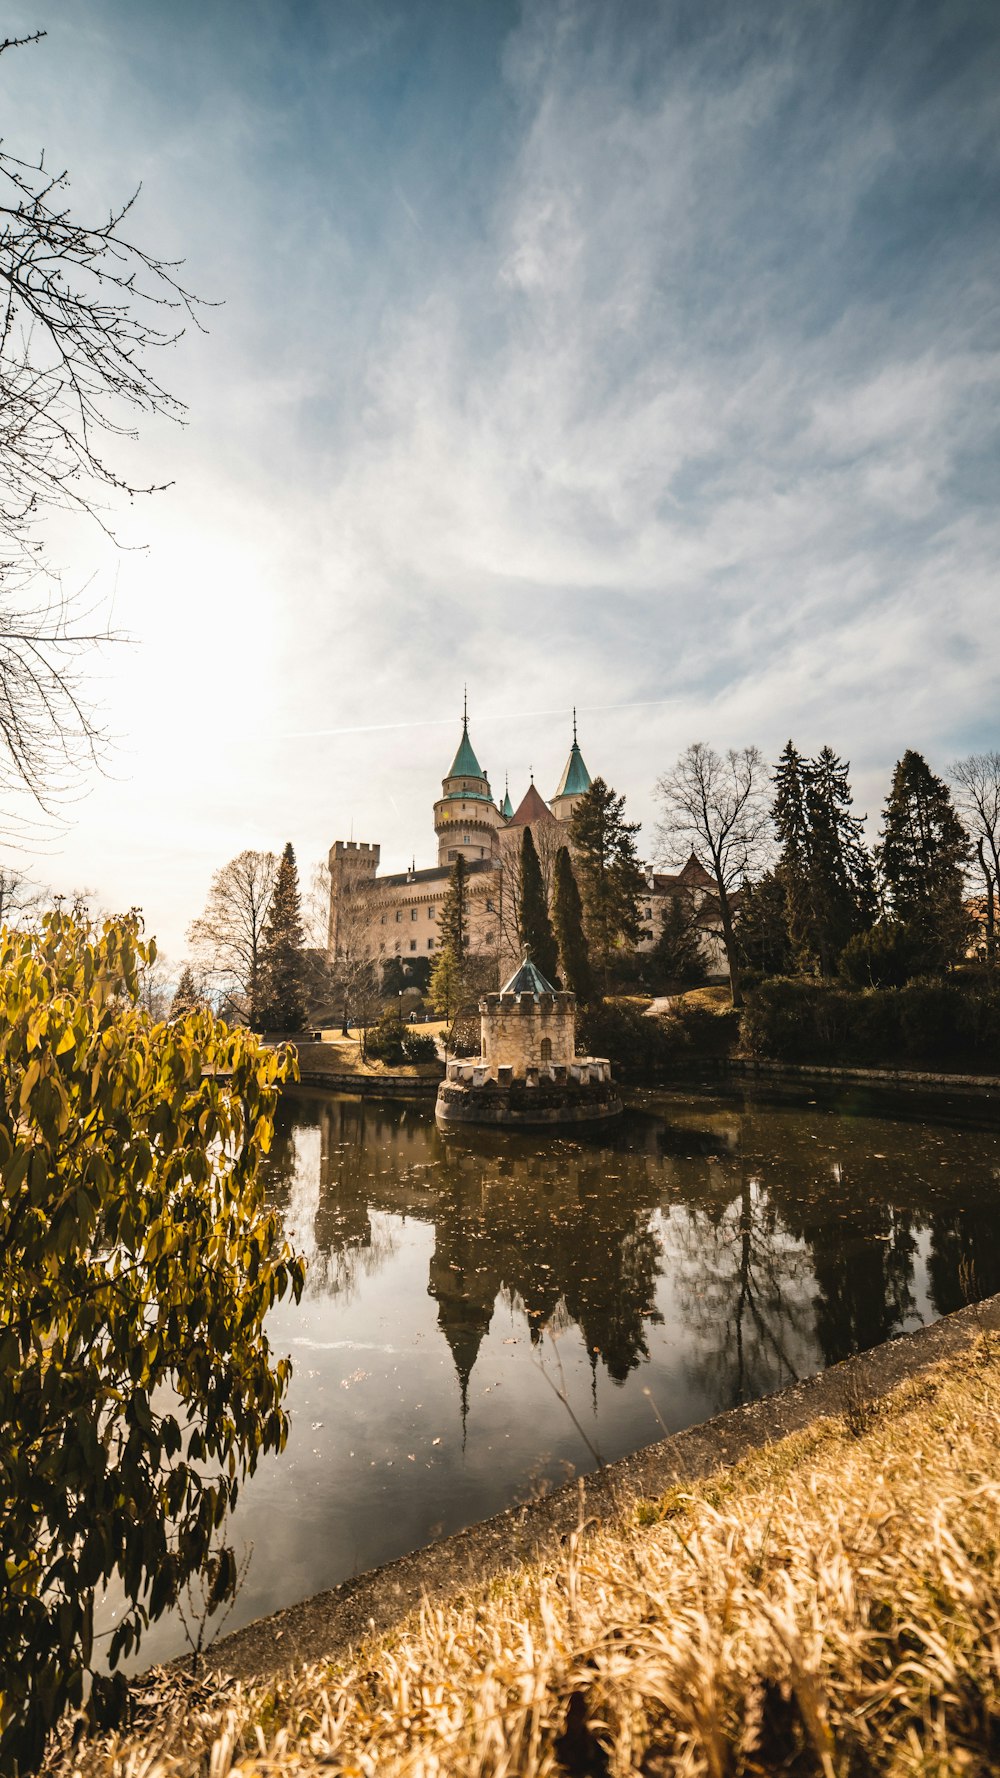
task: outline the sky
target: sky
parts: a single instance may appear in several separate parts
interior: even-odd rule
[[[113,511],[117,545],[86,521],[51,525],[49,555],[132,638],[94,662],[94,686],[114,748],[29,866],[39,879],[113,909],[138,904],[170,957],[179,961],[214,870],[243,848],[295,846],[304,876],[337,837],[379,841],[385,868],[435,861],[431,807],[457,744],[467,683],[472,741],[496,788],[556,790],[576,704],[586,764],[626,794],[645,858],[655,859],[655,782],[692,740],[778,752],[790,735],[807,754],[828,743],[851,761],[859,808],[876,822],[894,760],[914,746],[941,772],[962,752],[1000,746],[997,451],[1000,371],[1000,14],[988,0],[658,0],[364,0],[158,0],[8,0],[4,33],[44,28],[44,41],[0,58],[4,145],[68,166],[78,210],[99,213],[142,183],[132,231],[151,252],[184,258],[186,283],[211,306],[156,368],[187,409],[187,425],[153,422],[115,458],[128,476],[172,485]]]

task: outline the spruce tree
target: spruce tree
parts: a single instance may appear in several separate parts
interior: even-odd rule
[[[658,990],[671,985],[681,988],[690,988],[702,985],[706,981],[708,972],[697,916],[689,897],[680,892],[669,895],[664,912],[660,931],[650,957]]]
[[[439,922],[439,931],[441,947],[449,949],[456,964],[460,969],[468,956],[470,945],[469,922],[470,918],[468,869],[465,857],[460,852],[453,866]]]
[[[807,762],[789,739],[781,755],[774,777],[775,793],[772,816],[781,848],[779,873],[785,896],[785,923],[792,956],[798,968],[809,969],[815,965],[817,949],[811,881],[812,871],[811,833],[807,805],[808,771]]]
[[[606,989],[616,953],[626,946],[634,946],[640,935],[639,901],[647,888],[633,839],[641,824],[624,820],[625,796],[619,796],[598,776],[578,802],[572,814],[569,836],[582,898],[590,955],[602,989]]]
[[[170,1018],[176,1018],[205,1005],[204,997],[198,993],[191,965],[184,964],[170,1008]]]
[[[890,793],[885,806],[879,859],[885,893],[894,917],[908,925],[921,940],[930,968],[944,969],[959,960],[968,941],[970,919],[964,901],[964,874],[970,853],[968,836],[954,808],[947,785],[932,772],[921,754],[909,749],[895,767]]]
[[[869,928],[877,912],[873,865],[863,839],[863,821],[851,814],[852,798],[848,778],[849,767],[826,745],[815,760],[804,759],[789,740],[781,756],[775,776],[774,824],[783,847],[775,876],[784,888],[785,924],[793,963],[802,970],[818,970],[823,977],[835,974],[841,952],[854,933]]]
[[[582,903],[568,847],[562,845],[557,851],[554,870],[553,923],[559,953],[561,977],[566,989],[574,994],[582,1006],[588,1005],[593,997],[593,979],[584,924]]]
[[[519,867],[518,937],[524,954],[528,955],[543,976],[555,986],[558,966],[558,949],[549,914],[543,878],[530,826],[525,826],[522,836]]]
[[[285,847],[278,866],[273,897],[264,929],[260,969],[260,1028],[267,1030],[292,1031],[301,1029],[306,1017],[305,999],[306,965],[297,868],[293,848],[290,841]]]
[[[764,873],[756,882],[746,882],[740,892],[735,927],[741,961],[747,968],[765,976],[781,976],[791,974],[794,969],[794,957],[787,924],[786,888],[779,868]]]

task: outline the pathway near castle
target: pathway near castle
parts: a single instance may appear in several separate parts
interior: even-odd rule
[[[277,1349],[293,1354],[290,1443],[247,1485],[232,1526],[236,1546],[254,1551],[228,1630],[476,1520],[606,1460],[791,1381],[962,1305],[968,1293],[1000,1290],[1000,1228],[996,1215],[1000,1127],[974,1127],[972,1107],[956,1122],[848,1113],[815,1105],[655,1094],[602,1138],[477,1131],[441,1134],[431,1108],[346,1099],[302,1090],[284,1097],[271,1161],[271,1191],[309,1268],[302,1305],[279,1304],[269,1323]],[[138,1666],[184,1652],[178,1620],[163,1620],[143,1643]]]

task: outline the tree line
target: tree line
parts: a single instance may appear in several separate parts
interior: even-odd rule
[[[807,758],[790,739],[773,770],[756,746],[720,754],[704,743],[692,743],[657,784],[659,853],[676,868],[694,855],[706,878],[696,887],[675,877],[648,962],[654,977],[682,987],[706,980],[705,937],[711,932],[726,953],[733,1005],[741,1005],[744,984],[772,974],[841,980],[856,986],[897,986],[919,975],[941,975],[973,955],[994,967],[1000,873],[1000,752],[971,755],[952,766],[949,782],[935,774],[922,754],[909,748],[895,764],[876,842],[868,843],[865,817],[855,813],[849,766],[829,745]],[[639,825],[626,819],[624,798],[598,778],[574,809],[566,842],[557,850],[548,891],[531,828],[522,833],[515,875],[515,941],[547,978],[589,1006],[629,980],[651,885],[636,850]],[[495,959],[475,947],[467,866],[461,857],[453,867],[441,921],[441,945],[430,983],[431,1000],[446,1018],[469,997],[497,985]]]

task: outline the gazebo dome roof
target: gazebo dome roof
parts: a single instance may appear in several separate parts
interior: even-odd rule
[[[527,955],[516,971],[502,988],[500,993],[519,995],[525,993],[530,993],[537,997],[541,994],[552,994],[556,991]]]

